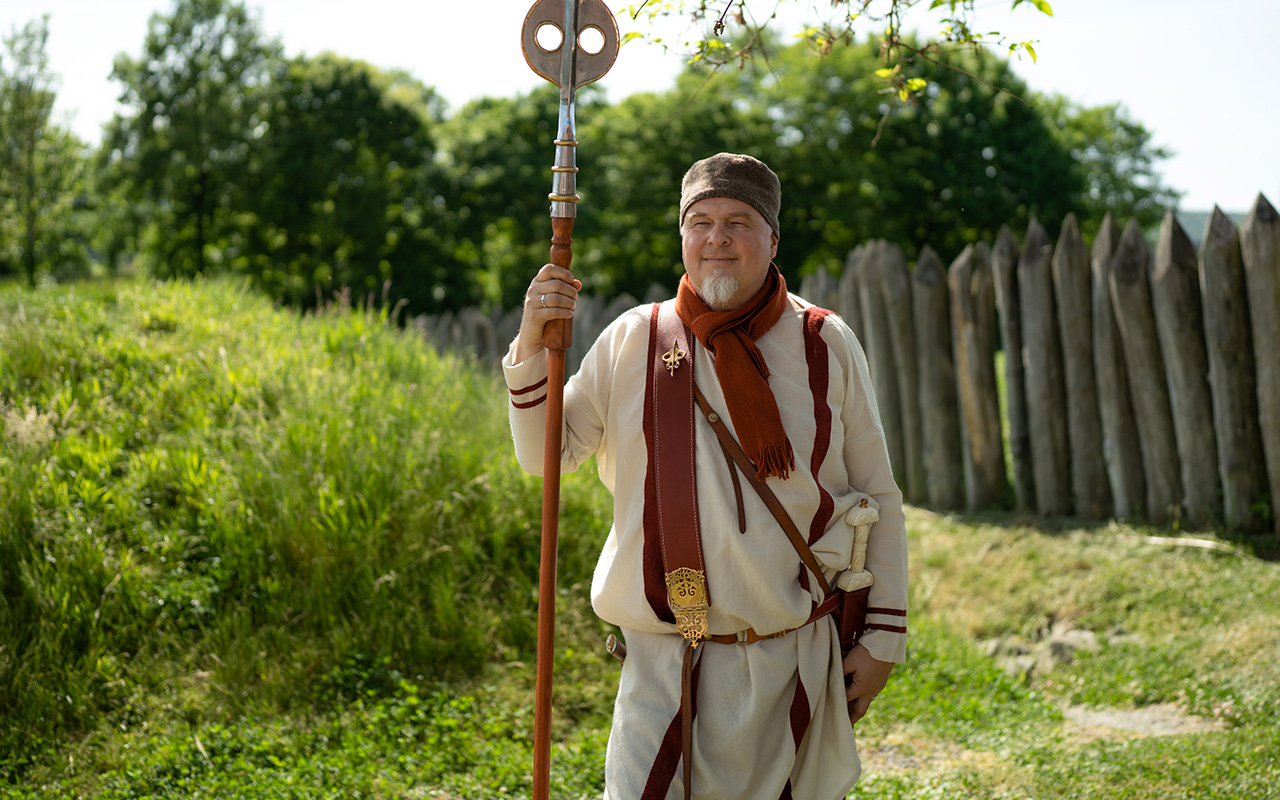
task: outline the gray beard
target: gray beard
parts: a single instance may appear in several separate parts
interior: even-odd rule
[[[735,277],[717,274],[704,278],[698,292],[705,304],[716,311],[731,310],[727,307],[740,287],[739,281]]]

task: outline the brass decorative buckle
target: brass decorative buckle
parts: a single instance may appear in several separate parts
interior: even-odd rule
[[[684,566],[665,575],[670,604],[675,615],[678,630],[694,647],[707,636],[708,629],[707,614],[708,605],[705,573]]]

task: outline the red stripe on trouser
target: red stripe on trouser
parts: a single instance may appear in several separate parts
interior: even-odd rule
[[[797,683],[789,715],[793,738],[797,753],[811,720],[808,697],[802,680],[797,673]]]

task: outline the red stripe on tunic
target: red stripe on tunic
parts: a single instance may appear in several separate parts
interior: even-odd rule
[[[666,797],[680,764],[683,749],[682,722],[681,708],[677,707],[676,712],[663,737],[641,796],[640,800],[661,800]],[[690,690],[691,694],[691,716],[696,720],[698,706],[697,691],[702,658],[699,654],[693,667]],[[673,668],[679,673],[681,667],[676,663]]]
[[[815,435],[810,468],[820,494],[819,507],[811,523],[808,542],[812,545],[824,534],[833,514],[834,502],[832,497],[819,480],[819,473],[830,446],[832,425],[832,412],[828,401],[829,375],[829,353],[827,344],[820,334],[825,317],[833,312],[812,306],[805,312],[804,340],[810,387],[814,405]]]
[[[877,614],[904,617],[908,615],[906,610],[882,607],[869,607],[866,611],[867,614]]]
[[[904,626],[896,626],[884,625],[876,623],[867,623],[865,627],[868,630],[880,630],[890,632],[903,634],[907,633],[907,628]]]
[[[652,469],[647,467],[644,487],[642,565],[646,598],[656,616],[661,620],[674,623],[675,619],[668,601],[659,532],[656,479]],[[649,465],[655,463],[655,436],[653,371],[650,367],[647,371],[643,420],[643,428]],[[654,303],[650,323],[647,364],[651,366],[657,357],[659,304]]]
[[[514,396],[524,395],[541,388],[548,384],[549,377],[545,377],[540,381],[533,385],[517,389],[510,389],[510,394]]]
[[[812,306],[804,311],[803,335],[810,387],[814,400],[815,437],[810,464],[810,469],[819,492],[819,506],[811,522],[808,541],[811,545],[820,538],[830,520],[834,507],[833,499],[819,481],[819,473],[830,444],[832,415],[827,400],[827,392],[829,383],[828,354],[827,346],[820,333],[824,318],[832,312]],[[802,563],[798,573],[798,582],[803,590],[810,591],[810,579],[807,568]]]
[[[522,410],[533,408],[543,404],[546,400],[548,396],[544,395],[536,400],[525,403],[517,403],[513,401],[512,404],[514,408]]]

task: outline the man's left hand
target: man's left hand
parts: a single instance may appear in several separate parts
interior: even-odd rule
[[[873,700],[884,688],[894,666],[893,662],[885,662],[874,659],[863,645],[857,644],[843,660],[844,673],[852,679],[846,691],[847,700],[852,702],[850,714],[851,723],[856,723],[865,716]]]

